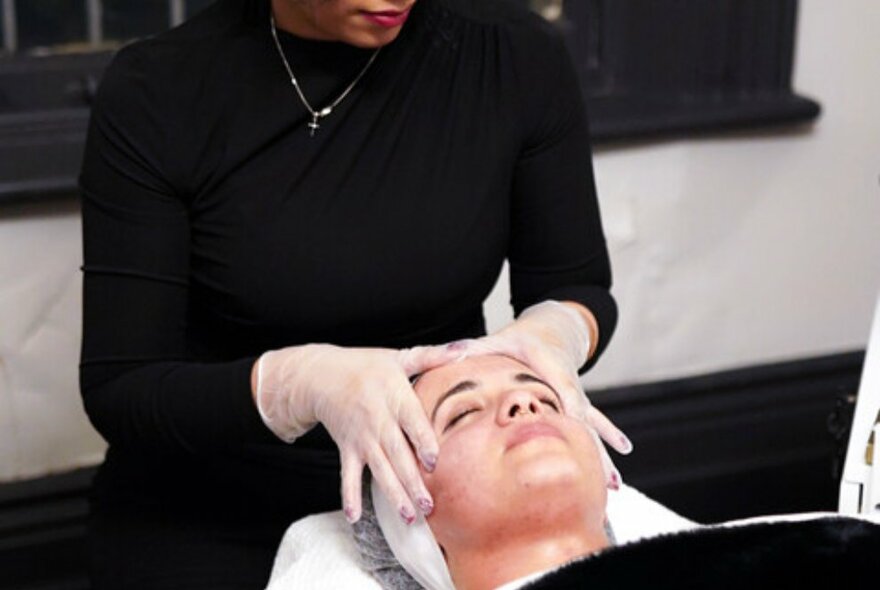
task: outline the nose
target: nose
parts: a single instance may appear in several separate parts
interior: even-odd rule
[[[534,393],[524,390],[514,390],[507,393],[499,407],[498,416],[499,423],[505,424],[515,420],[520,420],[524,418],[539,416],[545,412],[545,407]]]

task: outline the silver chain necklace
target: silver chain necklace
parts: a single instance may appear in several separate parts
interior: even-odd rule
[[[334,101],[320,110],[315,110],[307,100],[290,66],[281,46],[277,35],[274,15],[270,10],[270,27],[272,36],[277,49],[282,60],[283,64],[289,75],[291,82],[301,101],[311,115],[312,121],[307,125],[310,129],[310,136],[314,137],[315,133],[320,127],[319,120],[330,115],[333,111],[348,95],[365,74],[377,57],[382,47],[377,48],[373,53],[365,66],[357,76]]]

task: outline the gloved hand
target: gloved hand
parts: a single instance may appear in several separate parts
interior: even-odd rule
[[[293,442],[320,421],[338,445],[340,451],[343,507],[349,523],[357,521],[361,513],[361,479],[364,466],[369,466],[373,477],[386,495],[395,504],[405,522],[412,523],[416,515],[414,504],[426,514],[433,509],[433,501],[423,482],[413,454],[413,448],[427,470],[432,472],[437,461],[438,443],[429,421],[410,384],[408,377],[461,358],[462,352],[455,347],[433,346],[399,350],[379,348],[346,348],[325,344],[310,344],[266,352],[258,360],[255,402],[264,422],[282,441]]]
[[[578,311],[560,302],[549,300],[534,305],[524,310],[516,320],[499,331],[467,343],[467,355],[486,354],[502,354],[518,360],[531,368],[560,394],[566,414],[580,420],[593,429],[600,437],[621,454],[628,454],[632,449],[631,442],[603,413],[592,405],[580,385],[577,371],[586,360],[590,345],[590,331],[584,318]],[[600,444],[607,484],[614,489],[619,487],[621,478],[604,446]]]

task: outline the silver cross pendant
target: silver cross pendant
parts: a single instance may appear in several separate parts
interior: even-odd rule
[[[310,136],[314,138],[316,131],[320,128],[320,124],[318,122],[320,114],[315,113],[313,116],[312,122],[308,123],[308,127],[310,128]]]
[[[308,123],[308,127],[310,128],[310,136],[314,138],[316,131],[320,128],[319,119],[326,117],[332,113],[334,106],[335,105],[331,105],[317,112],[312,112],[312,122]]]

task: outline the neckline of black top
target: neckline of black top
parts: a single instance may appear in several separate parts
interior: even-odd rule
[[[324,55],[328,58],[345,59],[368,57],[376,50],[372,48],[363,48],[337,41],[320,40],[302,37],[276,26],[278,37],[283,49],[290,54]]]
[[[297,78],[310,76],[317,72],[334,78],[347,79],[356,75],[361,71],[375,51],[375,48],[364,48],[348,44],[344,42],[313,39],[300,36],[286,30],[276,27],[280,45],[294,74]],[[421,0],[413,8],[412,13],[395,40],[382,48],[378,60],[388,59],[387,54],[394,53],[396,48],[408,44],[407,38],[415,34],[421,14]],[[266,31],[269,35],[268,14],[266,11]],[[379,66],[378,62],[373,67]]]

